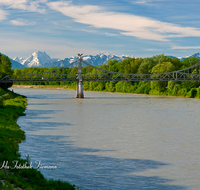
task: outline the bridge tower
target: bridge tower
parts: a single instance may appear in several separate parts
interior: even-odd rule
[[[77,80],[78,78],[77,87],[77,94],[76,98],[84,98],[83,89],[82,73],[82,63],[81,65],[82,58],[80,57],[84,54],[78,54],[79,58],[78,63],[78,75]]]

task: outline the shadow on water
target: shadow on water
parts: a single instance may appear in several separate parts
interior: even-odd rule
[[[27,114],[28,118],[31,118],[37,116],[38,119],[38,116],[44,115],[45,114],[50,115],[48,114],[52,114],[63,111],[61,110],[28,110],[30,111],[26,112],[26,116]]]
[[[55,166],[58,168],[54,170],[41,169],[40,171],[48,178],[51,178],[64,180],[74,184],[84,190],[86,189],[101,190],[125,190],[130,189],[137,190],[141,189],[162,190],[186,190],[187,187],[165,184],[171,180],[156,176],[143,176],[137,175],[137,173],[151,169],[158,169],[169,164],[147,159],[131,159],[117,158],[94,155],[96,153],[101,152],[105,152],[104,150],[85,148],[77,147],[73,145],[73,142],[69,141],[62,141],[60,136],[38,135],[28,135],[27,141],[21,143],[20,148],[21,155],[28,154],[31,156],[31,162],[36,162],[40,161],[42,166]]]

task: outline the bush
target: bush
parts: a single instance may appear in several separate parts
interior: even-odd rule
[[[185,88],[183,88],[178,91],[178,96],[186,96],[187,94],[187,89]]]
[[[173,91],[174,87],[177,83],[176,81],[168,81],[168,86],[167,87],[169,91]]]
[[[192,98],[194,98],[196,96],[197,92],[198,91],[194,88],[193,88],[187,93],[187,97]]]
[[[177,96],[178,95],[178,91],[181,89],[181,85],[177,84],[176,84],[173,89],[172,94],[173,96]]]
[[[197,90],[197,92],[196,97],[199,98],[200,98],[200,86]]]

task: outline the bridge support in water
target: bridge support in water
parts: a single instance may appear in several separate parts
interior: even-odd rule
[[[82,63],[81,65],[82,58],[80,57],[84,54],[78,54],[79,58],[78,63],[78,75],[77,80],[78,78],[77,87],[77,94],[76,98],[84,98],[83,89],[82,73]]]

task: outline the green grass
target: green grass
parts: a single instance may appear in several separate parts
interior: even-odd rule
[[[19,116],[25,116],[24,112],[27,104],[26,98],[17,94],[11,92],[3,96],[0,97],[0,169],[4,162],[4,161],[8,161],[10,167],[14,167],[14,162],[12,165],[12,161],[18,161],[18,165],[20,164],[22,165],[29,161],[20,158],[19,149],[19,143],[23,140],[25,140],[25,133],[20,128],[17,124],[16,121]],[[7,190],[22,188],[24,190],[74,190],[75,186],[68,183],[69,182],[65,182],[58,180],[49,180],[45,179],[41,172],[34,168],[30,169],[11,169],[13,168],[6,169],[5,167],[0,170],[0,189]],[[0,88],[1,95],[8,93],[5,91]]]

